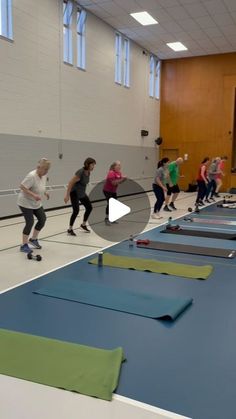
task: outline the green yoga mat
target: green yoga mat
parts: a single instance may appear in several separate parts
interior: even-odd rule
[[[124,289],[112,288],[105,286],[105,285],[72,279],[65,278],[54,281],[47,286],[33,292],[42,295],[81,303],[118,311],[134,314],[155,319],[167,317],[174,321],[192,302],[192,298],[167,298],[144,293],[138,293]]]
[[[212,272],[214,268],[210,265],[197,266],[170,262],[163,262],[155,260],[149,259],[138,258],[134,258],[123,256],[118,256],[107,253],[103,253],[103,265],[112,267],[129,269],[142,271],[146,271],[155,273],[166,274],[188,278],[199,279],[207,279]],[[89,261],[89,263],[94,264],[98,264],[98,259],[96,258]]]
[[[122,348],[117,348],[113,350],[104,350],[42,337],[0,329],[0,374],[6,375],[50,386],[80,393],[86,395],[97,397],[106,400],[111,400],[113,391],[117,388],[122,361],[124,360]]]

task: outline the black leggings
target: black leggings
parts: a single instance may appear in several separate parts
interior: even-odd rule
[[[211,199],[214,195],[215,194],[217,185],[215,180],[213,179],[211,180],[210,180],[208,184],[205,198],[208,199],[209,196],[209,194]]]
[[[44,227],[46,220],[46,216],[44,210],[42,206],[41,207],[37,209],[32,209],[19,206],[22,212],[25,219],[26,224],[23,230],[23,234],[28,236],[30,233],[34,223],[34,215],[36,216],[37,220],[35,227],[36,230],[39,231]]]
[[[196,202],[197,203],[201,202],[205,198],[207,190],[207,186],[204,180],[197,180],[198,188],[198,192]]]
[[[109,199],[112,198],[117,199],[117,193],[113,192],[111,192],[103,190],[103,192],[105,196],[107,201],[106,212],[105,211],[106,215],[106,218],[108,218],[109,214]]]
[[[83,220],[85,223],[87,221],[90,214],[92,210],[92,205],[90,201],[88,196],[86,195],[82,198],[78,198],[77,192],[76,191],[72,191],[70,194],[70,198],[73,211],[70,220],[70,227],[72,227],[78,214],[79,214],[79,201],[85,207],[85,211],[84,215]]]
[[[155,184],[153,184],[153,190],[157,200],[154,206],[154,213],[159,212],[162,206],[165,199],[165,195],[163,190],[159,185]]]

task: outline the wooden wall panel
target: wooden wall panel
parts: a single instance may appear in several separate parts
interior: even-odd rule
[[[228,133],[233,131],[234,99],[236,85],[236,53],[163,61],[162,67],[160,122],[160,134],[163,139],[163,148],[177,148],[181,156],[188,154],[189,158],[184,164],[182,172],[185,176],[181,183],[185,189],[191,181],[195,180],[200,162],[206,156],[213,157],[227,155],[229,160],[226,166],[226,175],[224,179],[224,187],[226,191],[231,184],[232,134]]]

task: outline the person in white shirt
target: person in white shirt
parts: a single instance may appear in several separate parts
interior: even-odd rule
[[[25,219],[25,226],[23,230],[22,244],[20,247],[20,251],[27,253],[31,252],[32,250],[29,246],[29,242],[34,247],[38,249],[42,248],[38,241],[38,234],[44,226],[46,221],[46,216],[43,208],[42,199],[44,194],[48,200],[50,195],[46,191],[46,183],[48,170],[50,169],[51,163],[48,159],[42,157],[39,161],[36,169],[28,173],[21,183],[20,187],[21,191],[19,192],[17,203],[21,210]],[[36,216],[37,222],[33,231],[32,238],[28,239],[34,223],[34,215]]]

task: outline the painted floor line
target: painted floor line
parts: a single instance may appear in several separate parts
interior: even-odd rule
[[[69,245],[85,247],[96,248],[100,249],[101,247],[102,249],[102,246],[98,246],[86,244],[78,243],[65,242],[61,241],[51,240],[44,239],[43,241],[53,243]]]

